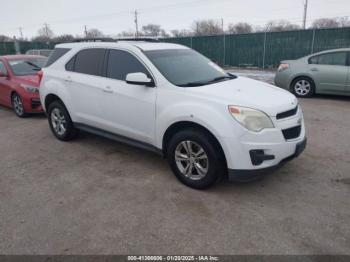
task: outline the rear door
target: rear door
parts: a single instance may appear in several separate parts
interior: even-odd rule
[[[309,71],[316,83],[316,92],[323,93],[342,93],[345,91],[347,83],[349,71],[349,68],[347,64],[347,59],[348,52],[332,52],[319,55],[309,58]]]
[[[101,111],[99,99],[101,99],[105,80],[102,76],[103,64],[104,62],[106,49],[96,48],[90,48],[79,51],[66,65],[67,75],[64,81],[68,88],[69,88],[72,101],[71,105],[73,109],[75,117],[75,122],[84,124],[95,127],[101,127],[101,117],[100,119]]]

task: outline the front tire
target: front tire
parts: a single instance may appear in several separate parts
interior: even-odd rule
[[[303,98],[308,98],[313,96],[315,91],[315,85],[313,81],[309,78],[305,77],[301,77],[294,80],[291,86],[291,89],[292,93],[298,97]]]
[[[23,103],[21,97],[16,93],[14,93],[11,98],[12,106],[13,109],[15,113],[18,117],[23,118],[27,116],[27,112],[26,114]]]
[[[75,128],[70,116],[66,108],[62,102],[58,101],[54,101],[49,105],[48,110],[48,119],[50,128],[53,133],[56,137],[57,138],[62,141],[68,141],[72,140],[77,137],[78,133],[78,129]]]
[[[224,169],[225,165],[218,145],[209,135],[204,132],[193,129],[186,129],[175,134],[171,139],[168,146],[167,155],[170,166],[177,178],[184,184],[192,188],[199,189],[204,189],[213,185],[221,178],[224,173]]]

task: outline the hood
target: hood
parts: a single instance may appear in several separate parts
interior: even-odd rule
[[[285,90],[269,84],[244,77],[238,77],[238,78],[205,86],[193,87],[188,88],[187,92],[191,93],[218,101],[223,102],[228,105],[236,105],[260,110],[271,116],[276,116],[276,114],[295,108],[298,103],[297,98],[289,92]]]
[[[39,77],[36,75],[29,75],[25,76],[15,76],[14,79],[16,82],[30,85],[34,87],[38,87],[39,89]]]

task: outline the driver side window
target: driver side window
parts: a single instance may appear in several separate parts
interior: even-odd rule
[[[126,77],[127,74],[132,73],[136,73],[140,72],[145,74],[149,77],[151,76],[150,75],[148,71],[140,61],[135,57],[129,53],[125,51],[117,50],[110,50],[109,56],[108,58],[107,73],[107,77],[110,78],[125,81]]]

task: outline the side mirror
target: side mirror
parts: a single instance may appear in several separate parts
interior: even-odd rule
[[[0,77],[6,77],[9,76],[5,73],[1,71],[0,72]]]
[[[154,83],[152,79],[148,78],[147,75],[141,72],[137,72],[139,73],[131,73],[127,74],[126,78],[126,82],[129,84],[137,85],[141,85],[145,86],[154,87]]]

